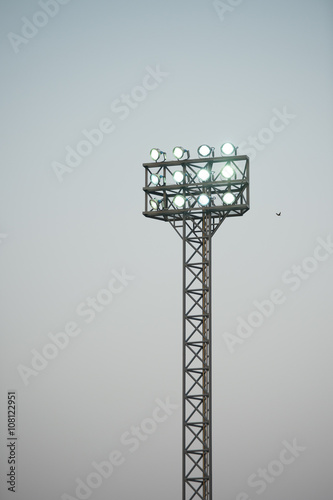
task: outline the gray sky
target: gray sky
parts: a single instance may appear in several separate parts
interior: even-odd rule
[[[226,220],[213,239],[213,311],[214,499],[219,500],[327,499],[331,495],[332,345],[333,208],[330,148],[333,129],[332,15],[333,5],[330,1],[205,0],[120,2],[76,0],[0,2],[1,106],[0,258],[2,319],[1,352],[1,427],[6,430],[7,390],[17,390],[17,500],[121,499],[181,499],[181,241],[170,226],[142,217],[144,170],[152,146],[162,148],[171,156],[173,146],[183,145],[196,157],[196,148],[204,142],[218,148],[229,140],[251,157],[251,210],[243,217]],[[0,470],[8,472],[6,437],[4,432],[0,440]],[[3,474],[0,481],[0,495],[3,500],[13,498]],[[105,478],[97,470],[103,461]],[[265,480],[260,469],[268,469]]]

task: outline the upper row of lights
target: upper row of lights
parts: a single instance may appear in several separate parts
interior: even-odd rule
[[[199,156],[205,158],[210,156],[214,157],[215,148],[204,144],[199,147],[197,151]],[[237,148],[233,144],[229,143],[224,143],[221,147],[221,152],[223,156],[231,156],[237,154]],[[177,160],[180,160],[186,156],[188,160],[190,156],[189,150],[179,146],[176,146],[173,150],[173,154]],[[150,152],[151,158],[157,162],[162,156],[162,161],[166,161],[166,153],[157,148],[153,148]]]

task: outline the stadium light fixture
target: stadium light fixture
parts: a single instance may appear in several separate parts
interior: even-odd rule
[[[199,156],[202,157],[206,157],[213,156],[214,158],[214,150],[216,149],[205,144],[204,144],[200,146],[197,151]]]
[[[178,208],[183,208],[184,205],[186,200],[184,196],[180,195],[176,195],[173,200],[174,205]]]
[[[153,160],[157,162],[160,158],[162,156],[163,156],[163,160],[161,161],[165,161],[166,159],[166,153],[157,148],[152,148],[150,152],[150,155]]]
[[[160,205],[162,202],[162,200],[158,200],[154,198],[155,199],[150,199],[149,202],[150,205],[153,210],[158,210]]]
[[[202,206],[207,206],[209,204],[210,200],[209,196],[207,194],[203,193],[201,194],[200,194],[197,201]]]
[[[159,175],[152,173],[150,175],[150,183],[155,186],[159,185],[164,183],[164,177],[161,175]]]
[[[189,150],[184,149],[183,147],[178,146],[174,148],[173,151],[174,156],[179,160],[183,158],[186,153],[187,156],[187,160],[189,157]]]
[[[235,199],[235,195],[229,191],[223,195],[222,199],[224,203],[230,205],[234,203]]]
[[[184,180],[184,173],[181,171],[176,171],[173,173],[173,177],[175,181],[177,184],[181,184]]]
[[[205,168],[203,168],[198,171],[197,176],[200,180],[204,182],[208,180],[210,177],[210,172]]]
[[[220,172],[223,178],[230,180],[234,175],[235,177],[235,170],[233,166],[232,166],[230,162],[227,162],[227,163],[223,165]]]
[[[230,143],[226,142],[228,143],[224,143],[221,147],[221,152],[223,156],[228,156],[236,154],[236,149],[234,145]]]
[[[182,325],[183,365],[183,398],[182,405],[183,499],[202,500],[212,500],[213,489],[212,474],[212,382],[212,301],[212,239],[221,225],[227,217],[242,216],[249,210],[249,158],[245,155],[237,156],[235,146],[225,142],[219,155],[214,157],[212,148],[205,144],[198,148],[198,158],[181,159],[190,153],[179,146],[173,149],[177,161],[167,161],[163,163],[145,163],[145,207],[144,216],[169,223],[183,241],[182,255],[183,303]],[[157,178],[162,172],[163,180],[158,186],[151,183],[151,174],[155,174]]]

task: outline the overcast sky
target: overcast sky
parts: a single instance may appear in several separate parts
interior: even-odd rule
[[[227,219],[213,238],[213,478],[215,500],[326,500],[331,496],[332,414],[332,344],[333,211],[331,150],[333,127],[333,3],[329,0],[225,0],[143,1],[73,0],[0,1],[1,102],[0,260],[1,276],[1,384],[0,495],[3,500],[15,498],[8,486],[7,391],[17,391],[16,496],[17,500],[181,499],[182,255],[181,240],[170,226],[144,217],[144,169],[151,147],[163,148],[170,159],[175,145],[187,147],[194,159],[202,142],[218,148],[229,140],[251,158],[251,210],[242,217]]]

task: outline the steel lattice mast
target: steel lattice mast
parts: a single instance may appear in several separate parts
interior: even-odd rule
[[[183,305],[184,309],[183,342],[184,349],[183,392],[183,451],[183,498],[200,498],[207,500],[211,498],[212,485],[211,466],[211,443],[212,435],[211,414],[211,306],[211,285],[210,281],[211,269],[211,219],[209,214],[204,214],[201,220],[184,219],[183,226]]]
[[[212,366],[211,281],[212,237],[227,216],[243,215],[249,208],[249,158],[244,156],[214,158],[143,164],[146,171],[146,201],[144,215],[169,222],[183,240],[183,500],[212,500]],[[216,176],[213,167],[216,163],[222,171],[225,166],[232,167],[234,173],[230,179],[222,179],[219,172]],[[183,172],[183,182],[175,184],[173,178],[174,171]],[[207,206],[201,206],[197,199],[204,193],[209,199]],[[198,174],[203,168],[210,173],[206,181],[202,181]],[[181,209],[175,202],[175,196],[182,196],[185,201]],[[225,203],[225,193],[230,193],[234,196],[233,204]],[[153,184],[152,179],[158,179],[158,184]]]

